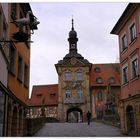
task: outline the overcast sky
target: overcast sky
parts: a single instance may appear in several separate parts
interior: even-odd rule
[[[69,51],[69,45],[67,40],[68,38],[68,34],[71,29],[71,20],[73,14],[74,22],[74,29],[76,30],[78,38],[78,51],[84,58],[88,59],[90,63],[111,63],[118,62],[119,54],[118,41],[118,37],[115,35],[111,35],[110,33],[112,29],[120,17],[127,5],[127,3],[97,3],[93,2],[87,3],[83,2],[79,3],[65,3],[60,2],[58,3],[49,3],[51,2],[39,3],[40,2],[34,3],[30,3],[33,12],[35,16],[39,19],[40,23],[38,26],[38,30],[33,33],[32,37],[32,41],[35,41],[31,45],[31,60],[30,83],[30,93],[32,89],[32,85],[39,85],[54,84],[58,83],[58,76],[54,65],[66,55]]]

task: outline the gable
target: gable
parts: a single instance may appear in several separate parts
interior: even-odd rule
[[[85,66],[85,62],[84,64],[83,60],[80,60],[74,57],[71,58],[63,63],[62,65],[65,66],[77,66],[75,67],[80,66]]]

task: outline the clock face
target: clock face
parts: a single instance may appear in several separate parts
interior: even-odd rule
[[[74,49],[75,49],[76,45],[75,44],[71,44],[71,48]]]

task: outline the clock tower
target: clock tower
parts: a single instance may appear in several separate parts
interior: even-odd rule
[[[91,67],[91,63],[87,60],[80,54],[78,53],[77,48],[77,42],[78,40],[76,31],[74,29],[74,21],[72,18],[72,27],[70,33],[69,31],[69,36],[68,40],[69,44],[69,53],[61,60],[56,64],[55,65],[58,75],[58,117],[61,123],[62,122],[77,122],[86,121],[86,114],[88,110],[91,111],[90,106],[90,101],[89,82],[89,75]]]
[[[72,28],[70,32],[69,33],[69,39],[68,37],[69,45],[69,51],[72,52],[72,51],[77,53],[77,42],[78,40],[76,31],[74,29],[73,21],[74,21],[72,18]]]

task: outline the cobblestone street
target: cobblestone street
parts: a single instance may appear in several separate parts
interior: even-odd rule
[[[44,136],[49,137],[95,137],[93,136],[102,137],[113,137],[117,136],[118,137],[122,137],[123,135],[121,133],[120,129],[116,127],[103,124],[101,123],[93,122],[89,125],[86,124],[88,123],[46,123],[43,128],[38,131],[34,136],[37,137],[39,136],[46,137]]]

